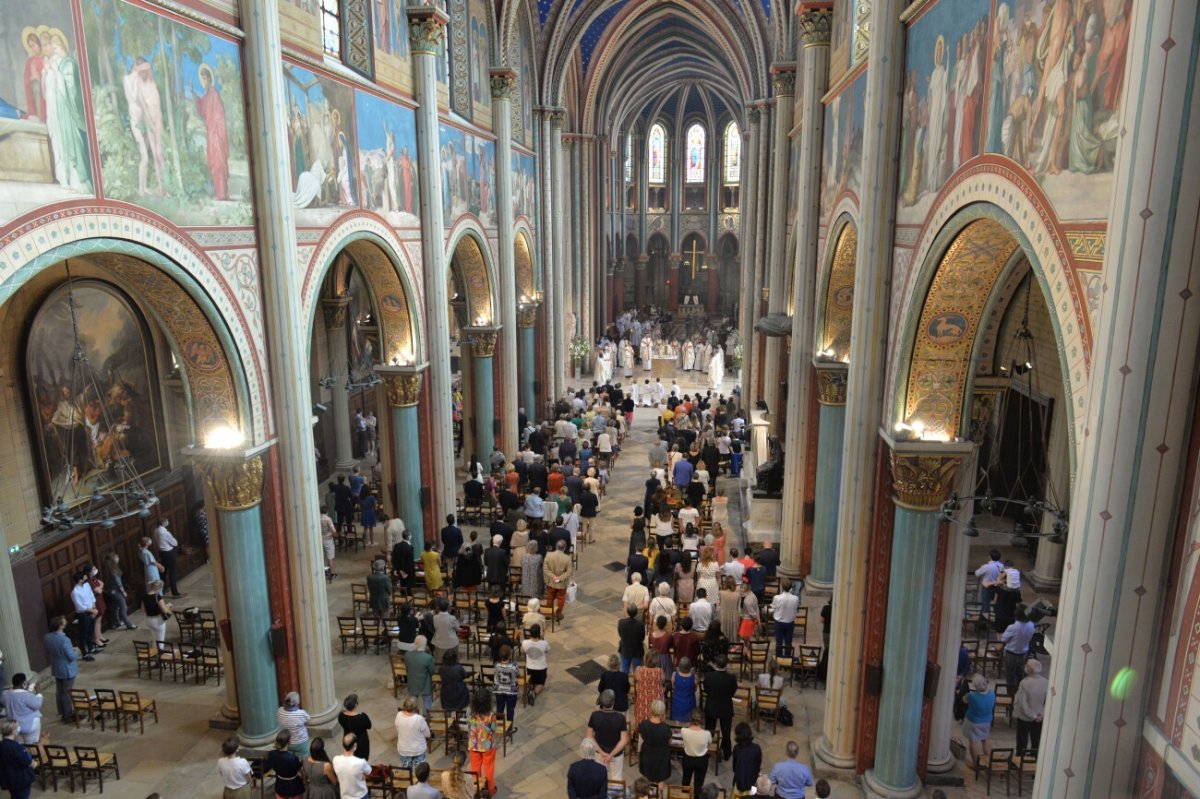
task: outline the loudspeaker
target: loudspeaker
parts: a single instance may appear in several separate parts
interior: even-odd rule
[[[432,492],[430,486],[422,486],[420,490],[420,502],[423,509],[429,508],[432,501]]]
[[[494,435],[500,435],[501,431],[501,420],[499,419],[493,418],[492,422],[493,432]]]
[[[864,681],[867,694],[871,696],[879,696],[882,692],[882,686],[883,672],[882,665],[877,663],[867,663],[864,675]]]
[[[928,700],[932,700],[936,697],[940,678],[941,666],[935,663],[927,662],[926,667],[923,694],[924,698]]]
[[[803,508],[803,523],[809,525],[813,524],[815,520],[815,501],[809,501],[804,503]]]
[[[286,640],[285,631],[282,623],[276,621],[271,625],[270,632],[270,636],[272,652],[276,658],[280,658],[286,654]]]

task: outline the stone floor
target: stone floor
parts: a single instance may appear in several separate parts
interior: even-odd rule
[[[497,775],[502,799],[560,799],[564,794],[564,774],[586,729],[586,718],[595,705],[595,684],[583,684],[566,670],[587,662],[603,663],[616,648],[616,627],[624,580],[604,566],[624,559],[630,511],[642,497],[647,448],[655,426],[651,410],[638,409],[633,430],[613,474],[596,529],[597,543],[583,550],[580,561],[578,601],[568,607],[566,621],[550,636],[550,673],[546,692],[534,708],[518,708],[516,722],[519,730],[506,755],[498,760]],[[53,743],[94,745],[120,755],[122,781],[107,785],[109,795],[139,799],[156,790],[166,799],[196,799],[221,796],[221,784],[214,767],[220,743],[229,733],[209,728],[209,721],[220,709],[224,690],[212,684],[201,686],[136,678],[132,641],[148,638],[144,628],[135,632],[113,632],[108,650],[93,663],[84,663],[76,687],[138,690],[159,702],[159,724],[150,726],[145,735],[73,728],[54,720],[53,696],[47,696],[46,728]],[[374,762],[397,763],[391,722],[398,706],[392,695],[386,655],[339,653],[335,627],[330,628],[338,694],[359,693],[362,708],[373,718],[372,749]],[[766,727],[759,737],[767,765],[781,758],[787,740],[799,741],[803,760],[811,762],[809,737],[821,733],[824,691],[787,686],[784,699],[795,715],[795,727],[772,734]],[[329,590],[330,618],[350,612],[350,584],[364,581],[368,570],[368,554],[339,556],[336,579]],[[211,580],[205,568],[183,581],[187,597],[175,605],[211,606]],[[809,644],[820,644],[819,610],[824,598],[806,598],[813,621],[808,632]],[[856,784],[837,782],[834,797],[862,796]],[[996,732],[997,745],[1011,744],[1011,730],[1001,721]],[[969,790],[947,789],[948,797],[984,795],[972,784]],[[715,781],[729,788],[732,773],[725,763]],[[435,766],[447,765],[448,759],[440,747],[432,759]]]

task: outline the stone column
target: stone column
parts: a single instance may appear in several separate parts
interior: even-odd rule
[[[849,362],[846,419],[835,565],[829,675],[836,675],[827,686],[823,733],[814,748],[817,757],[833,768],[853,767],[866,593],[866,552],[873,513],[877,445],[883,403],[886,360],[900,113],[900,90],[903,73],[903,33],[899,17],[904,0],[876,0],[871,10],[874,40],[866,80],[862,198]]]
[[[580,179],[583,185],[581,208],[582,231],[580,236],[581,248],[579,255],[581,262],[581,276],[579,282],[580,306],[586,308],[591,308],[596,269],[596,248],[593,241],[594,221],[595,217],[593,211],[595,198],[594,185],[595,168],[593,136],[580,137],[581,159],[581,170]],[[592,332],[590,327],[585,329],[586,334]]]
[[[776,65],[772,70],[775,91],[774,144],[771,191],[772,195],[769,226],[768,244],[767,279],[765,284],[769,286],[768,313],[787,313],[788,298],[788,271],[794,266],[786,245],[787,205],[790,181],[791,145],[790,133],[794,116],[795,65]],[[779,420],[783,417],[782,396],[782,385],[789,375],[779,373],[781,349],[786,344],[781,337],[766,337],[764,353],[764,397],[771,412],[773,433],[780,433]]]
[[[197,462],[204,481],[207,505],[217,510],[216,518],[224,559],[225,579],[237,589],[228,593],[228,618],[232,642],[233,667],[240,690],[239,719],[239,737],[246,746],[261,746],[272,741],[279,728],[275,717],[279,696],[271,639],[272,616],[266,577],[267,567],[262,534],[263,464],[261,453],[266,447],[250,452],[206,450]]]
[[[565,317],[566,307],[563,277],[566,269],[566,249],[563,235],[566,189],[564,182],[564,173],[562,147],[562,126],[565,114],[562,108],[555,108],[548,112],[550,136],[552,180],[553,257],[551,268],[555,274],[552,304],[555,308],[556,330],[565,330]],[[558,395],[566,388],[566,359],[563,351],[556,348],[557,356],[553,364]],[[580,329],[580,319],[577,313],[575,329],[565,331],[567,340],[576,335]]]
[[[1026,574],[1030,583],[1039,593],[1056,593],[1060,590],[1066,551],[1065,543],[1055,543],[1047,539],[1053,532],[1054,516],[1045,513],[1042,522],[1042,532],[1046,537],[1039,538],[1036,561],[1033,570]],[[1065,504],[1070,498],[1071,475],[1070,471],[1068,429],[1071,422],[1069,414],[1061,414],[1051,421],[1048,460],[1049,481],[1056,489],[1057,496],[1047,497],[1056,504]]]
[[[638,235],[640,251],[643,255],[648,252],[647,241],[648,223],[647,219],[648,189],[648,165],[646,155],[646,142],[644,136],[634,136],[635,167],[638,171]]]
[[[790,421],[785,432],[785,491],[782,506],[781,537],[781,567],[788,576],[798,577],[803,543],[804,483],[810,458],[809,411],[813,387],[813,373],[809,365],[813,356],[813,333],[816,319],[817,251],[824,113],[822,98],[827,88],[832,4],[828,2],[800,3],[797,22],[802,40],[800,86],[802,128],[798,172],[792,179],[797,182],[797,214],[794,237],[796,245],[793,264],[794,304],[788,374],[789,384],[787,417]]]
[[[1162,626],[1179,623],[1162,617],[1165,591],[1178,589],[1168,581],[1166,571],[1176,539],[1181,490],[1188,459],[1187,437],[1194,408],[1200,319],[1196,290],[1200,277],[1200,243],[1195,222],[1200,212],[1196,175],[1200,170],[1196,131],[1200,129],[1200,87],[1194,70],[1200,59],[1200,7],[1195,3],[1136,3],[1132,6],[1123,103],[1116,148],[1103,272],[1105,285],[1095,332],[1082,441],[1074,490],[1048,703],[1034,796],[1040,799],[1133,794],[1144,712],[1152,692]]]
[[[472,362],[472,392],[475,441],[476,454],[481,463],[486,463],[494,445],[494,408],[493,359],[495,354],[497,338],[497,330],[493,327],[469,327],[464,329],[464,341],[469,342]]]
[[[960,464],[975,445],[968,443],[889,442],[895,505],[892,554],[889,580],[882,684],[874,766],[863,774],[867,796],[883,799],[905,799],[921,795],[923,788],[916,774],[928,649],[933,587],[935,581],[941,504],[950,494]]]
[[[667,272],[667,292],[666,303],[667,309],[673,312],[677,310],[679,302],[679,276],[680,266],[682,259],[682,253],[673,252],[668,255]]]
[[[747,125],[744,134],[741,209],[740,213],[741,273],[741,288],[739,329],[743,347],[742,378],[743,404],[753,408],[749,401],[749,386],[751,351],[755,334],[753,330],[755,299],[758,288],[755,284],[755,268],[759,246],[757,231],[757,170],[761,114],[757,107],[753,105],[746,110]]]
[[[578,300],[578,293],[576,289],[578,262],[578,230],[577,217],[580,199],[580,184],[576,163],[577,150],[574,136],[562,135],[562,182],[565,205],[563,213],[563,231],[561,248],[562,258],[561,264],[562,288],[564,304],[564,313],[573,313],[578,325],[582,319],[582,309]]]
[[[516,81],[516,73],[509,69],[491,70],[492,115],[496,137],[496,191],[499,199],[497,216],[498,224],[499,262],[498,277],[500,300],[500,334],[498,346],[506,374],[515,374],[518,355],[517,326],[518,301],[515,280],[515,234],[511,217],[512,177],[512,138],[511,97]],[[500,449],[511,459],[519,449],[517,381],[505,380],[500,387]]]
[[[842,448],[846,411],[847,365],[839,362],[815,361],[818,391],[819,411],[811,573],[806,580],[809,590],[824,593],[832,591],[837,539],[837,525],[842,464]],[[797,410],[801,413],[807,412],[807,406]]]
[[[705,261],[704,270],[706,278],[706,294],[705,303],[708,313],[715,313],[720,305],[719,290],[719,277],[720,271],[719,256],[717,252],[713,251],[705,254]]]
[[[753,266],[752,290],[748,292],[751,305],[750,329],[751,333],[747,341],[752,342],[746,375],[747,388],[743,393],[742,405],[752,409],[761,395],[759,388],[765,336],[753,331],[754,325],[761,317],[768,300],[770,291],[767,276],[767,265],[770,253],[768,244],[771,194],[770,189],[770,170],[775,167],[772,161],[772,113],[771,102],[763,100],[759,103],[761,119],[758,134],[758,156],[756,160],[757,176],[755,180],[756,200],[753,235],[758,239]]]
[[[537,419],[535,390],[536,372],[536,329],[538,306],[533,302],[521,306],[518,312],[519,376],[518,394],[521,406],[525,408],[531,420]]]
[[[10,676],[18,672],[32,673],[32,670],[24,635],[24,628],[11,565],[11,557],[4,533],[3,524],[0,520],[0,546],[4,547],[0,555],[0,649],[5,655],[5,674]]]
[[[551,401],[558,400],[566,386],[559,382],[562,374],[557,364],[565,359],[571,336],[565,333],[561,305],[556,298],[557,277],[554,235],[554,183],[553,152],[550,117],[550,109],[540,107],[540,134],[538,148],[542,196],[540,205],[541,217],[538,233],[543,245],[542,272],[542,287],[545,305],[545,321],[549,334],[545,342],[548,365],[546,372],[547,384],[546,393]]]
[[[348,473],[358,462],[354,456],[349,405],[349,396],[345,386],[349,373],[348,343],[346,329],[346,318],[350,297],[340,297],[321,301],[329,349],[330,371],[335,383],[330,389],[335,439],[335,455],[334,470]]]
[[[448,271],[444,253],[445,235],[442,203],[442,176],[435,159],[423,156],[439,152],[438,131],[436,60],[443,42],[448,16],[432,5],[411,6],[407,11],[417,107],[416,122],[418,168],[421,220],[422,269],[425,293],[426,345],[430,399],[428,410],[432,440],[427,443],[431,454],[432,474],[427,476],[433,488],[433,519],[441,518],[456,507],[456,483],[453,432],[450,404],[451,384],[449,309],[447,291]]]
[[[424,548],[424,523],[421,501],[421,439],[419,431],[418,406],[421,393],[423,374],[429,364],[422,364],[415,366],[382,366],[376,368],[384,382],[384,390],[390,414],[390,430],[396,465],[395,481],[396,487],[395,506],[397,515],[411,534],[414,553],[421,553]]]
[[[293,261],[297,247],[288,156],[280,143],[287,141],[287,97],[281,65],[278,0],[241,0],[241,21],[247,35],[244,50],[248,89],[247,103],[254,185],[257,193],[256,220],[264,303],[273,417],[279,444],[279,484],[283,517],[279,522],[289,533],[287,566],[290,580],[298,588],[292,594],[302,703],[317,724],[324,724],[336,717],[340,704],[334,688],[322,543],[320,534],[314,445],[311,426],[311,392],[308,384],[310,331],[301,329],[294,305],[300,295],[300,274]],[[244,709],[248,688],[242,684],[241,704]]]
[[[638,309],[642,308],[646,303],[646,272],[649,256],[644,254],[637,257],[635,269],[635,304]]]

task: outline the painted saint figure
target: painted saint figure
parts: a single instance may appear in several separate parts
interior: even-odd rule
[[[925,143],[925,153],[924,162],[926,173],[923,190],[936,192],[940,189],[947,156],[947,124],[949,112],[949,78],[946,66],[945,43],[944,37],[939,35],[934,46],[934,66],[928,79],[928,118]]]
[[[213,186],[215,200],[229,200],[228,183],[228,161],[229,149],[225,110],[221,96],[215,87],[215,78],[212,68],[206,64],[201,64],[199,68],[200,91],[196,95],[195,101],[197,112],[204,123],[206,132],[206,158]]]
[[[163,144],[163,123],[161,101],[151,66],[145,58],[138,57],[123,81],[129,113],[130,127],[139,151],[138,177],[139,195],[144,196],[151,194],[147,183],[149,164],[153,158],[155,181],[155,195],[163,197],[162,174],[164,167]]]
[[[46,121],[46,112],[43,75],[45,60],[42,44],[37,31],[31,27],[27,27],[23,33],[23,38],[27,55],[23,74],[26,102],[25,113],[31,119]]]
[[[51,143],[55,178],[60,185],[79,191],[92,191],[92,179],[83,109],[82,88],[78,65],[74,58],[68,54],[65,34],[56,29],[51,29],[42,35],[42,44],[46,59],[43,71],[43,88],[46,105],[46,121]]]

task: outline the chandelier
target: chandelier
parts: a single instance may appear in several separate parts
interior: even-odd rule
[[[113,528],[117,521],[134,516],[149,518],[151,508],[160,502],[153,489],[146,487],[133,463],[120,447],[114,447],[97,469],[104,477],[105,491],[95,484],[90,494],[71,504],[66,502],[61,489],[51,505],[43,507],[42,522],[48,527],[69,531],[79,527],[95,525],[108,529]],[[72,349],[70,390],[73,402],[70,406],[67,423],[70,427],[83,426],[86,422],[80,398],[87,396],[103,396],[81,340],[74,295],[74,285],[68,264],[67,268],[68,300],[72,330]],[[81,477],[76,469],[80,436],[68,435],[65,444],[67,455],[61,476],[51,482],[63,488],[77,485]],[[109,435],[121,435],[123,425],[114,424],[108,405],[100,401],[99,409],[102,428]]]
[[[383,380],[372,369],[364,373],[356,374],[347,374],[342,386],[348,393],[360,389],[372,388],[381,384]],[[319,384],[326,389],[331,389],[340,383],[338,376],[330,375],[319,379]]]
[[[1030,538],[1046,538],[1050,543],[1061,544],[1065,539],[1069,525],[1068,511],[1060,505],[1046,460],[1049,447],[1049,405],[1040,400],[1036,342],[1029,325],[1029,301],[1034,288],[1031,274],[1027,280],[1024,312],[1019,326],[1012,336],[1009,365],[1000,367],[1001,374],[1008,379],[1008,388],[1000,394],[998,413],[1002,435],[991,436],[987,459],[971,496],[953,495],[942,504],[940,514],[942,520],[961,527],[965,537],[978,537],[981,531],[1011,536],[1011,544],[1019,548],[1028,545]],[[966,520],[958,514],[965,505],[972,510]],[[1011,434],[1007,428],[1016,419],[1016,432]],[[987,438],[986,426],[978,441]],[[997,491],[992,482],[1003,483]]]

